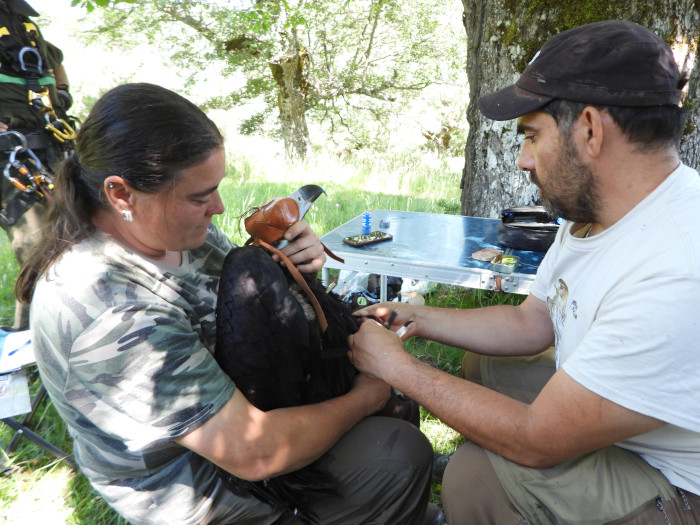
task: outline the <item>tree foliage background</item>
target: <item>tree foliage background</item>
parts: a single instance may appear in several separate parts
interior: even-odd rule
[[[391,124],[417,100],[431,104],[435,112],[443,117],[439,125],[423,131],[436,145],[449,147],[451,133],[459,130],[465,106],[465,83],[466,38],[457,18],[460,6],[456,0],[423,0],[419,2],[402,2],[395,0],[355,0],[333,1],[297,0],[216,1],[196,0],[155,0],[147,2],[92,0],[75,0],[73,4],[86,6],[97,24],[84,38],[87,45],[95,42],[126,50],[145,44],[167,52],[168,59],[181,69],[184,90],[203,85],[210,92],[203,104],[207,108],[228,108],[257,100],[259,108],[242,123],[240,133],[275,133],[284,139],[288,156],[302,158],[311,152],[315,143],[328,139],[340,149],[382,148],[395,128]],[[231,82],[218,85],[206,82],[206,72],[215,70]],[[450,94],[441,94],[440,87],[451,87]]]
[[[231,83],[222,86],[206,85],[210,96],[202,103],[209,108],[234,107],[254,101],[258,103],[239,128],[242,133],[266,133],[283,139],[289,158],[305,157],[322,143],[348,153],[360,150],[383,151],[406,121],[421,111],[438,117],[420,131],[437,148],[460,149],[465,142],[450,139],[469,130],[464,151],[461,210],[462,214],[497,218],[504,207],[538,203],[537,190],[516,167],[520,144],[513,122],[493,122],[482,117],[475,106],[478,97],[515,81],[531,57],[551,35],[572,27],[605,19],[628,19],[653,29],[671,45],[689,81],[684,102],[691,115],[681,146],[682,161],[693,167],[700,165],[700,125],[698,46],[700,35],[700,5],[697,0],[631,0],[627,2],[592,0],[565,3],[555,0],[462,0],[457,10],[453,0],[427,0],[403,3],[393,0],[265,0],[235,1],[153,0],[147,3],[130,0],[73,0],[74,4],[92,8],[103,21],[89,36],[125,48],[144,42],[167,52],[169,59],[183,70],[183,89],[193,88],[214,67]],[[460,17],[464,27],[454,27]]]

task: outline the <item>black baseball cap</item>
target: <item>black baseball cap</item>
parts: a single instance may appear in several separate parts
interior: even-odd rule
[[[486,117],[495,120],[507,120],[516,118],[541,108],[553,99],[562,99],[599,105],[639,107],[656,106],[679,106],[684,80],[681,76],[670,47],[659,37],[648,29],[629,21],[609,20],[584,25],[564,31],[550,38],[537,53],[514,84],[478,99],[477,106]]]

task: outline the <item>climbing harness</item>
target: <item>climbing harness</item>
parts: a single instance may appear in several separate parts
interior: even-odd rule
[[[9,93],[16,93],[5,102],[9,108],[17,107],[20,115],[27,113],[21,111],[21,104],[26,103],[41,120],[31,119],[26,128],[14,124],[11,131],[0,133],[0,150],[6,160],[4,166],[0,163],[3,173],[2,208],[0,212],[0,224],[5,228],[14,225],[33,204],[51,198],[50,192],[53,187],[52,168],[54,162],[61,154],[65,157],[71,154],[76,133],[73,119],[64,113],[62,107],[53,105],[52,98],[57,88],[56,81],[50,70],[50,51],[38,28],[27,16],[39,16],[32,10],[16,10],[0,13],[0,86],[5,84]],[[23,97],[16,87],[10,89],[9,85],[22,86],[26,89],[27,97]],[[7,117],[14,118],[13,109]],[[19,117],[18,122],[24,122],[25,117]]]
[[[50,198],[50,191],[53,187],[53,179],[34,152],[27,145],[27,140],[24,135],[16,131],[10,131],[0,134],[0,141],[9,139],[16,142],[3,169],[3,175],[18,191],[7,203],[4,209],[0,210],[0,222],[5,227],[13,225],[35,202]]]
[[[9,29],[10,23],[5,21],[5,25],[0,28],[0,83],[22,84],[26,85],[28,92],[28,104],[36,110],[43,117],[45,129],[62,145],[75,139],[76,133],[72,125],[64,118],[57,115],[51,99],[49,86],[56,85],[55,79],[44,69],[45,60],[40,51],[42,41],[38,27],[25,17],[22,26],[27,39],[23,43],[21,38],[13,37]]]
[[[40,76],[43,69],[43,62],[39,53],[36,49],[24,46],[19,52],[19,58],[20,70],[24,72],[27,83],[29,104],[37,110],[44,118],[46,123],[45,128],[53,134],[54,138],[62,143],[75,139],[76,133],[74,129],[63,119],[57,116],[50,98],[48,86],[40,84]],[[33,57],[34,60],[27,60],[28,57]]]

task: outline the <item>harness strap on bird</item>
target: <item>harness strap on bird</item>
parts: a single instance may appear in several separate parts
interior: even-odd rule
[[[336,255],[328,248],[322,243],[321,243],[325,253],[330,257],[339,262],[343,265],[345,261],[341,258]]]
[[[263,247],[269,251],[278,255],[284,262],[287,268],[294,279],[304,291],[311,302],[315,312],[322,332],[325,332],[328,326],[327,320],[325,315],[318,300],[309,287],[307,282],[296,267],[283,252],[260,239],[255,239],[253,242],[254,245]]]
[[[245,228],[251,237],[246,241],[246,245],[251,243],[265,248],[269,251],[278,255],[284,262],[290,273],[308,297],[316,313],[322,332],[326,331],[328,324],[324,313],[315,295],[309,287],[307,282],[296,267],[283,252],[273,245],[279,242],[288,228],[300,220],[297,203],[291,198],[277,198],[269,201],[262,206],[249,209],[247,213],[253,211],[244,221]],[[325,254],[344,264],[344,259],[338,257],[322,243]]]

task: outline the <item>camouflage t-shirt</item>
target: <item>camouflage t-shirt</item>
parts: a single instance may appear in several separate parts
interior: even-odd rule
[[[74,439],[74,450],[81,469],[108,503],[132,523],[172,525],[198,523],[209,509],[210,500],[222,487],[214,464],[172,441],[201,426],[233,396],[235,386],[214,361],[216,296],[223,259],[233,245],[219,230],[211,226],[204,246],[184,253],[180,268],[156,263],[137,254],[100,232],[70,249],[37,285],[30,312],[34,350],[44,386]]]

